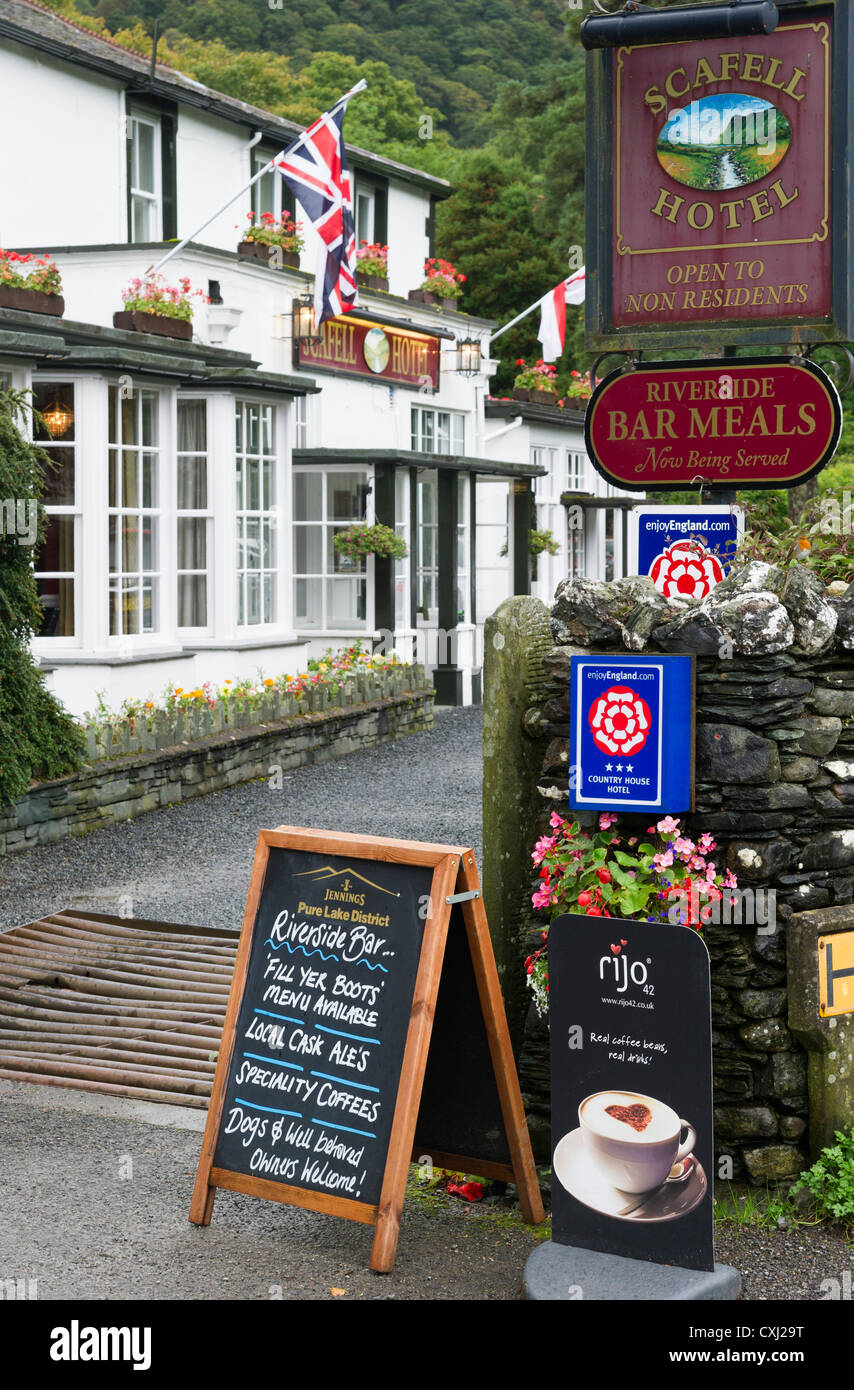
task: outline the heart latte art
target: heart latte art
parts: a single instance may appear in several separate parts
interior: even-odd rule
[[[668,1105],[650,1096],[629,1092],[612,1091],[598,1093],[586,1099],[579,1110],[583,1128],[601,1137],[626,1143],[632,1146],[654,1144],[677,1138],[680,1131],[679,1117]]]
[[[628,1125],[634,1130],[639,1133],[644,1131],[652,1120],[652,1112],[647,1106],[639,1103],[628,1106],[613,1105],[605,1107],[605,1112],[615,1119]]]

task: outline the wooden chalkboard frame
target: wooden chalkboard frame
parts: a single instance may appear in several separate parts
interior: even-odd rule
[[[478,894],[460,902],[511,1160],[508,1165],[459,1154],[431,1153],[435,1164],[516,1183],[524,1220],[532,1225],[544,1221],[544,1213],[473,850],[466,848],[285,826],[260,830],[189,1217],[194,1224],[209,1225],[217,1188],[223,1188],[375,1226],[370,1268],[386,1273],[393,1268],[410,1161],[415,1157],[415,1133],[452,907],[447,900],[457,894]],[[376,1204],[326,1194],[213,1166],[234,1052],[238,1017],[247,981],[254,932],[271,847],[433,868],[431,888],[380,1197]]]

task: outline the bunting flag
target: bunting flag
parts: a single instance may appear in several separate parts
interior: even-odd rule
[[[543,361],[554,362],[562,355],[565,341],[566,305],[581,305],[585,299],[586,276],[584,266],[547,294],[540,302],[541,315],[538,336],[543,348]]]
[[[347,101],[367,84],[361,82],[344,96],[332,109],[319,117],[292,146],[280,153],[273,162],[321,238],[315,282],[315,322],[318,328],[327,318],[352,310],[358,303],[356,283],[356,245],[352,198],[352,188],[343,139],[343,122]]]

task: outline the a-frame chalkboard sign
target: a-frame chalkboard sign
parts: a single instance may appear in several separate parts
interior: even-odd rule
[[[216,1189],[225,1188],[374,1225],[371,1269],[388,1273],[394,1262],[409,1165],[412,1160],[516,1182],[524,1220],[539,1224],[544,1215],[475,862],[471,849],[281,826],[259,837],[190,1214],[192,1223],[209,1225]]]

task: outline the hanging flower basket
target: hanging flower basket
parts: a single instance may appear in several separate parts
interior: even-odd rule
[[[381,558],[403,558],[408,554],[405,540],[393,529],[381,523],[371,525],[354,525],[337,531],[333,539],[333,546],[337,553],[354,560],[360,559],[364,556],[371,555]]]

